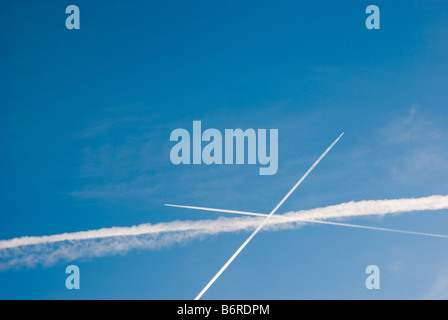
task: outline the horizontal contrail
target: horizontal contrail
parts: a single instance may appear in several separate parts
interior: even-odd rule
[[[171,246],[175,244],[217,234],[244,231],[253,231],[265,217],[220,217],[214,220],[184,221],[177,221],[154,224],[145,224],[129,227],[117,227],[86,231],[45,236],[29,237],[23,237],[0,241],[0,269],[4,270],[12,267],[23,266],[33,267],[37,265],[49,265],[64,261],[71,261],[82,258],[87,258],[126,253],[131,250],[140,249],[158,249]],[[379,216],[406,212],[439,210],[448,209],[448,196],[437,195],[420,198],[385,200],[374,200],[344,203],[327,207],[288,213],[279,216],[288,218],[288,219],[273,219],[268,222],[264,230],[275,230],[303,226],[304,222],[288,220],[292,218],[308,220],[348,219],[354,217],[375,215]]]
[[[272,215],[272,218],[277,219],[281,219],[286,222],[300,222],[321,224],[355,228],[362,229],[391,232],[424,236],[434,237],[441,238],[448,238],[448,235],[418,232],[405,230],[376,227],[353,224],[341,223],[332,221],[314,220],[309,220],[298,217],[290,217],[282,215]],[[228,213],[232,213],[241,215],[252,216],[266,217],[269,215],[266,214],[249,212],[232,210],[221,209],[202,207],[189,206],[179,205],[165,204],[165,206],[198,210],[215,212]]]

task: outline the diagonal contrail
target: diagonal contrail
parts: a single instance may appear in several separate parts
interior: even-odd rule
[[[416,235],[433,237],[442,238],[448,238],[448,235],[436,234],[404,230],[376,227],[353,224],[342,223],[330,221],[326,221],[313,219],[305,219],[298,217],[289,217],[278,215],[273,215],[271,218],[280,219],[286,222],[301,222],[321,224],[355,228],[362,229],[381,231],[400,233]],[[227,213],[232,213],[242,215],[252,216],[267,217],[267,214],[232,210],[221,209],[202,207],[189,206],[179,205],[165,204],[165,206],[182,208],[198,210],[207,211]]]
[[[194,300],[199,300],[227,268],[240,253],[250,242],[261,229],[265,226],[268,221],[275,213],[278,209],[289,197],[296,189],[306,178],[317,165],[326,155],[333,147],[337,143],[344,133],[342,133],[325,151],[315,162],[302,177],[294,186],[277,205],[262,222],[256,229],[231,257],[218,272],[209,282]]]

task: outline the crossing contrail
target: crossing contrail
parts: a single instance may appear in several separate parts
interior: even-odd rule
[[[331,221],[327,221],[312,219],[305,219],[298,217],[287,216],[281,215],[273,215],[271,218],[280,219],[286,222],[300,222],[321,224],[355,228],[362,229],[381,231],[400,233],[407,234],[425,236],[440,238],[448,238],[448,235],[428,233],[396,229],[377,227],[368,226],[353,224],[343,223]],[[267,214],[258,213],[242,211],[221,209],[203,207],[189,206],[179,205],[165,204],[166,206],[173,207],[190,209],[206,211],[226,213],[230,213],[249,216],[267,217]]]
[[[228,267],[240,253],[250,242],[260,230],[261,230],[280,207],[289,197],[306,178],[317,165],[326,155],[340,139],[344,133],[342,133],[324,152],[314,163],[302,177],[285,196],[269,214],[265,218],[257,228],[253,232],[247,239],[237,250],[217,273],[197,296],[194,300],[199,300],[220,276]]]
[[[353,201],[325,207],[286,213],[281,215],[274,214],[341,137],[341,135],[322,155],[270,213],[266,214],[242,211],[188,206],[171,205],[167,206],[245,215],[240,217],[220,217],[215,220],[176,221],[153,224],[148,223],[129,227],[116,227],[68,233],[40,236],[27,236],[6,240],[0,240],[0,271],[20,266],[33,267],[37,265],[52,265],[60,261],[73,261],[77,259],[93,258],[110,255],[121,254],[137,249],[152,250],[169,247],[175,244],[222,233],[228,233],[246,231],[253,231],[251,235],[222,269],[208,284],[197,298],[199,299],[260,230],[273,231],[288,228],[297,228],[309,223],[382,231],[441,238],[448,238],[448,235],[358,225],[327,220],[344,219],[366,216],[380,216],[405,212],[428,211],[448,209],[448,195],[437,195],[419,198]]]
[[[243,216],[239,217],[220,217],[216,219],[208,219],[192,221],[175,221],[152,224],[148,223],[129,227],[116,227],[69,233],[41,236],[27,236],[0,241],[0,271],[23,266],[32,267],[39,265],[47,266],[62,262],[73,261],[79,259],[94,258],[118,254],[124,254],[132,250],[158,250],[197,239],[203,239],[208,236],[228,233],[253,231],[261,222],[264,217],[260,216]],[[268,231],[273,231],[303,227],[306,223],[302,220],[309,220],[316,224],[315,220],[346,219],[371,216],[383,216],[408,212],[415,212],[432,211],[448,209],[448,195],[434,195],[429,197],[377,200],[352,201],[335,205],[307,210],[302,210],[273,216],[263,230]],[[244,211],[213,209],[228,213],[245,213]],[[432,235],[417,232],[411,234]],[[202,209],[208,208],[192,207]],[[334,224],[340,222],[330,222]],[[285,217],[281,219],[276,217]]]

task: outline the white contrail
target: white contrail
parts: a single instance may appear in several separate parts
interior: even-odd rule
[[[199,300],[212,285],[228,267],[240,253],[250,242],[261,229],[265,226],[268,221],[275,213],[279,208],[289,197],[296,189],[306,178],[312,171],[317,165],[326,155],[340,139],[344,133],[342,133],[324,152],[315,162],[302,177],[285,196],[269,214],[247,239],[237,250],[224,265],[218,272],[209,282],[197,296],[194,300]]]
[[[6,240],[0,240],[0,249],[10,249],[19,247],[69,241],[73,241],[92,240],[113,237],[118,237],[137,236],[147,234],[157,234],[175,232],[207,231],[211,234],[223,232],[231,232],[243,230],[251,228],[256,221],[247,222],[240,219],[230,218],[228,219],[189,221],[177,221],[154,224],[145,224],[129,227],[116,227],[99,229],[79,232],[42,236],[27,236]],[[296,217],[299,220],[334,219],[349,218],[363,216],[394,214],[406,212],[425,211],[430,211],[448,209],[448,196],[436,195],[428,197],[381,200],[372,200],[355,202],[354,201],[326,207],[287,213],[281,216],[292,218]],[[244,211],[214,209],[188,206],[188,208],[239,214],[244,214]],[[290,222],[285,220],[280,222],[276,220],[276,224]],[[167,205],[174,207],[185,207],[187,206]]]
[[[177,221],[154,224],[145,224],[129,227],[117,227],[79,232],[37,237],[24,237],[0,241],[0,269],[4,270],[9,268],[21,266],[33,267],[37,265],[50,265],[63,261],[72,261],[76,259],[98,257],[117,254],[122,254],[135,249],[158,249],[171,246],[175,244],[202,238],[212,235],[244,231],[253,231],[261,222],[264,217],[221,217],[214,220],[184,221]],[[344,203],[326,207],[287,213],[281,216],[290,219],[308,220],[347,219],[362,216],[381,216],[406,212],[429,211],[448,209],[448,196],[437,195],[420,198],[381,200],[374,200]],[[264,230],[274,230],[289,228],[296,228],[302,226],[303,222],[284,219],[271,219]],[[226,210],[222,212],[237,213],[242,213],[242,211]]]
[[[229,218],[228,219],[189,221],[177,221],[154,224],[144,224],[128,227],[116,227],[99,229],[79,232],[40,236],[27,236],[6,240],[0,240],[0,250],[5,249],[10,249],[25,246],[46,244],[69,241],[69,242],[100,239],[104,238],[137,236],[148,234],[157,234],[179,232],[196,232],[201,231],[213,234],[223,232],[231,232],[249,229],[257,222],[253,220],[247,221],[241,219]],[[364,216],[394,214],[398,213],[420,211],[430,211],[448,209],[448,196],[437,195],[421,198],[412,198],[381,200],[373,200],[354,202],[349,202],[325,207],[286,213],[282,216],[291,218],[295,218],[305,220],[340,219]],[[213,209],[215,211],[229,213],[241,214],[245,213],[244,211]],[[194,207],[188,208],[205,210],[210,208]],[[289,221],[275,221],[275,224],[286,223]],[[184,206],[168,205],[175,207],[182,207]]]
[[[305,219],[298,217],[287,216],[281,215],[273,215],[271,218],[280,219],[286,222],[300,222],[321,224],[355,228],[382,231],[425,236],[441,238],[448,238],[448,235],[418,232],[405,230],[376,227],[353,224],[342,223],[331,221],[327,221],[312,219]],[[165,206],[207,211],[215,212],[228,213],[232,213],[242,215],[250,216],[267,217],[267,214],[250,212],[233,210],[220,209],[203,207],[189,206],[179,205],[165,204]]]

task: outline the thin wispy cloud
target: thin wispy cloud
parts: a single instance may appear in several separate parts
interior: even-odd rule
[[[0,241],[0,270],[6,270],[11,268],[24,266],[29,267],[40,265],[48,266],[56,263],[110,255],[121,254],[137,249],[155,250],[169,247],[173,245],[222,233],[228,233],[254,230],[265,217],[220,217],[214,220],[178,221],[154,224],[145,224],[129,227],[115,227],[79,232],[35,237],[29,236]],[[305,223],[299,219],[318,219],[322,220],[335,219],[339,220],[362,216],[368,216],[375,215],[380,216],[405,212],[437,210],[448,209],[448,196],[436,196],[420,198],[385,200],[374,200],[344,203],[327,207],[288,213],[280,215],[289,219],[272,219],[267,224],[263,231],[274,231],[302,227]],[[296,217],[299,221],[290,221]]]
[[[423,298],[423,299],[432,300],[447,300],[448,298],[448,269],[446,269],[440,274],[439,274],[429,289],[427,293]]]

